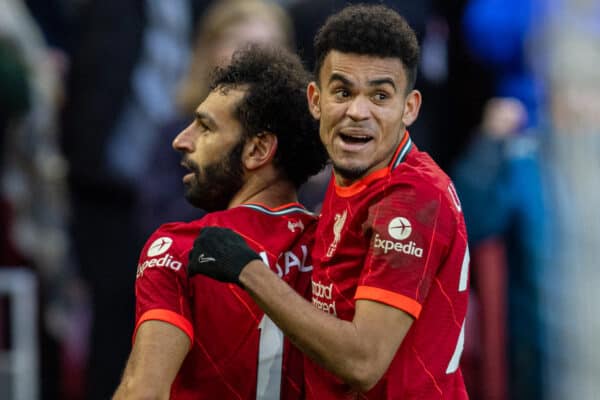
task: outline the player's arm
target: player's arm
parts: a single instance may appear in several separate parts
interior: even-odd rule
[[[353,321],[345,321],[317,309],[297,293],[260,261],[253,261],[244,268],[240,275],[240,282],[257,303],[291,340],[295,344],[310,357],[351,385],[362,391],[367,391],[375,385],[386,371],[413,321],[413,317],[403,311],[385,304],[367,300],[357,300],[355,314]]]
[[[121,382],[112,400],[151,399],[169,399],[171,386],[174,379],[189,350],[191,345],[189,336],[179,328],[169,323],[157,320],[149,320],[142,323],[137,330],[134,345],[126,366]]]
[[[188,271],[191,275],[199,273],[224,281],[237,283],[244,287],[262,309],[301,350],[349,384],[363,391],[367,391],[375,385],[386,371],[413,321],[412,317],[403,311],[384,304],[366,300],[357,300],[355,315],[352,321],[342,320],[319,310],[299,295],[265,265],[240,237],[228,229],[218,228],[204,228],[191,251]]]

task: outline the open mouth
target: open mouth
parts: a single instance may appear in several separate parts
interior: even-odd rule
[[[183,159],[180,163],[180,166],[188,172],[192,172],[193,173],[197,172],[198,169],[196,165],[191,161],[187,159]]]
[[[349,135],[341,133],[340,132],[340,137],[343,141],[344,142],[350,144],[362,144],[367,143],[373,139],[372,137],[365,135]]]
[[[197,168],[190,162],[186,160],[183,160],[180,164],[185,173],[182,179],[184,183],[189,183],[194,177],[197,171]]]

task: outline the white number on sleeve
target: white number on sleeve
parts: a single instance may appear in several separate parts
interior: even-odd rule
[[[282,332],[272,321],[267,315],[264,314],[258,327],[260,331],[258,360],[257,391],[256,400],[271,400],[280,398],[280,391],[282,371],[282,359],[284,338]]]
[[[454,352],[452,356],[446,371],[447,375],[453,373],[457,370],[459,366],[460,360],[464,347],[464,339],[465,321],[463,320],[461,329]],[[468,247],[467,245],[461,268],[458,289],[459,292],[465,291],[467,288],[469,269],[470,256]]]

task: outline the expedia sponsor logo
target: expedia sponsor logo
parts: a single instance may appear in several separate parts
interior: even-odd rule
[[[382,238],[377,233],[374,238],[374,243],[373,245],[375,249],[382,249],[385,255],[390,251],[394,251],[414,256],[421,258],[423,254],[423,249],[416,246],[415,241],[403,242],[398,242]],[[400,240],[407,239],[412,233],[412,227],[410,221],[404,217],[394,217],[388,225],[388,233],[393,239]]]
[[[137,278],[141,277],[146,269],[159,267],[164,268],[169,268],[175,271],[177,271],[182,267],[182,263],[178,261],[173,259],[171,255],[167,253],[162,258],[156,258],[148,259],[141,264],[138,264],[137,268],[136,277]]]
[[[410,223],[407,218],[401,217],[397,217],[392,219],[388,225],[388,232],[391,237],[398,240],[403,240],[409,237],[412,232],[412,227]]]
[[[162,237],[155,240],[149,247],[147,253],[147,257],[155,257],[164,253],[169,249],[173,241],[170,237]]]
[[[386,254],[390,251],[395,251],[397,252],[415,256],[421,258],[423,254],[423,249],[416,246],[415,242],[411,241],[407,243],[400,242],[396,242],[389,240],[383,239],[376,233],[374,240],[374,248],[383,250],[384,254]]]

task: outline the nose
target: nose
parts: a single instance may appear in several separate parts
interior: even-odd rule
[[[174,139],[172,143],[172,146],[174,150],[182,152],[194,152],[194,143],[191,125],[190,125],[179,133]]]
[[[360,95],[353,98],[350,103],[346,112],[347,115],[352,119],[357,121],[360,120],[368,119],[370,115],[370,104],[369,99],[364,96]]]

